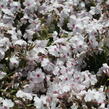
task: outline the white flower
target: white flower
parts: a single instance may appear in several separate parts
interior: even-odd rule
[[[25,100],[25,99],[32,100],[33,98],[32,94],[30,93],[25,93],[24,91],[20,90],[16,93],[16,97],[19,97]]]
[[[14,104],[11,99],[4,99],[3,102],[3,106],[5,106],[9,108],[13,107],[14,105]]]
[[[2,60],[4,58],[5,54],[5,53],[1,48],[0,51],[0,60]]]
[[[61,108],[60,101],[57,97],[64,97],[67,92],[72,98],[72,104],[71,109],[76,109],[80,107],[75,103],[72,96],[76,97],[78,100],[82,101],[82,108],[88,108],[85,102],[95,102],[99,104],[101,108],[105,109],[108,104],[104,102],[109,98],[108,90],[104,93],[104,85],[97,89],[92,86],[96,85],[97,81],[96,75],[100,74],[109,77],[109,66],[105,63],[99,70],[97,74],[93,74],[88,71],[83,71],[84,68],[86,68],[87,64],[84,59],[89,53],[88,51],[92,49],[91,53],[94,50],[98,51],[105,48],[102,47],[105,45],[109,48],[109,33],[108,29],[109,25],[107,8],[109,3],[109,0],[105,0],[106,6],[101,4],[103,0],[41,0],[0,0],[0,64],[0,79],[5,78],[6,73],[4,71],[3,73],[5,64],[9,66],[11,70],[18,71],[16,76],[26,76],[25,81],[27,80],[28,83],[22,86],[23,90],[19,90],[16,94],[16,97],[21,98],[25,101],[32,100],[34,99],[34,104],[35,108],[40,109],[57,109]],[[27,66],[25,68],[19,69],[19,65],[22,58],[17,57],[20,48],[25,50],[28,44],[32,44],[34,45],[33,49],[26,51]],[[13,106],[12,101],[8,99],[4,99],[0,98],[0,109],[7,107],[8,109]],[[90,1],[94,1],[96,5],[87,10],[87,4],[90,4]],[[94,14],[100,14],[99,20],[95,18]],[[15,84],[15,87],[19,86],[19,82]],[[9,59],[9,64],[4,62]],[[49,46],[49,40],[51,44]],[[47,36],[43,41],[43,37],[45,38]],[[104,39],[105,35],[107,37]]]
[[[58,34],[55,30],[52,35],[54,41],[58,39],[58,36],[57,38]]]
[[[2,9],[3,13],[5,13],[7,15],[14,17],[14,14],[10,11],[12,10],[6,9]]]
[[[99,107],[99,109],[107,109],[109,108],[105,108],[105,103],[102,103]]]
[[[91,9],[89,13],[93,14],[92,15],[96,14],[100,14],[101,13],[100,9],[97,8],[99,7],[91,7]]]
[[[9,48],[10,43],[8,38],[2,37],[0,37],[0,49],[4,51],[4,52],[8,50]]]
[[[99,74],[97,75],[100,75],[104,73],[105,74],[108,76],[109,76],[109,65],[108,67],[107,63],[104,63],[102,67],[101,67],[97,73]]]
[[[11,17],[7,15],[4,15],[3,18],[4,23],[10,26],[12,25],[13,21],[14,18]]]
[[[90,101],[94,100],[94,98],[95,90],[91,91],[90,88],[86,94],[85,93],[85,98],[84,98],[86,102],[90,102]]]
[[[79,35],[76,35],[69,40],[70,43],[73,49],[74,48],[73,52],[74,51],[75,52],[79,52],[77,51],[81,52],[86,50],[87,49],[87,45],[84,40],[84,38],[81,34],[77,34]]]
[[[97,82],[97,80],[96,75],[90,75],[90,79],[91,85],[95,85]]]
[[[12,1],[14,2],[11,2],[10,6],[13,7],[19,8],[20,6],[20,2]]]
[[[81,100],[82,100],[84,96],[86,93],[86,92],[87,91],[83,90],[77,94],[77,98]]]
[[[47,105],[47,96],[42,95],[40,98],[36,95],[34,98],[34,106],[38,109],[44,109],[47,108],[43,106],[46,105]],[[49,106],[49,103],[48,104]]]
[[[18,40],[17,33],[16,32],[16,28],[12,28],[12,29],[7,31],[8,34],[11,34],[11,38],[13,42],[14,41]]]
[[[38,109],[42,109],[42,100],[37,96],[35,96],[34,99],[34,106]]]
[[[42,62],[41,63],[42,67],[47,66],[49,63],[50,62],[48,58],[44,58]]]
[[[108,6],[109,4],[109,0],[107,0],[106,3]]]
[[[65,8],[61,11],[61,15],[63,18],[67,18],[69,16],[70,10],[69,8]]]
[[[68,25],[67,23],[68,28],[72,30],[72,28],[73,30],[77,22],[77,19],[75,15],[71,15],[70,18]]]
[[[73,106],[72,104],[71,109],[78,109],[78,105],[75,103],[73,103]]]
[[[82,1],[80,5],[83,9],[85,7],[85,3],[83,2]]]
[[[103,93],[105,92],[97,91],[94,89],[90,90],[90,88],[85,95],[84,100],[87,102],[91,102],[91,101],[99,103],[103,103],[105,99],[105,94]]]
[[[35,83],[39,83],[43,82],[44,78],[45,80],[45,75],[40,68],[37,68],[35,71],[29,72],[28,78],[33,82]]]
[[[11,10],[11,11],[15,13],[20,7],[20,3],[15,1],[14,0],[11,4],[10,2]]]
[[[87,87],[91,86],[89,85],[94,85],[98,82],[97,81],[96,75],[92,75],[89,71],[85,71],[80,73],[83,75],[80,75],[84,77],[84,81],[82,83]]]
[[[54,98],[53,96],[52,101],[50,104],[51,109],[59,109],[56,105],[58,102],[58,100],[55,96]]]
[[[59,50],[56,46],[55,44],[54,46],[50,46],[48,49],[49,54],[54,55],[52,56],[58,57],[59,55]]]
[[[50,61],[48,58],[44,58],[41,63],[41,66],[48,71],[52,71],[54,67],[54,66]]]
[[[10,69],[17,68],[19,65],[19,58],[15,56],[14,56],[10,58],[10,62],[9,65]]]
[[[39,3],[34,0],[29,1],[31,0],[29,0],[25,0],[27,1],[23,2],[24,6],[27,6],[25,7],[30,9],[29,10],[36,8],[37,10],[37,5],[39,5]]]
[[[42,100],[43,104],[47,104],[47,99],[48,97],[44,95],[42,95],[40,99]]]
[[[5,72],[0,71],[0,79],[4,78],[6,74]]]
[[[35,43],[37,47],[43,48],[47,46],[48,40],[37,40],[33,43]]]
[[[18,40],[14,42],[14,45],[18,45],[22,46],[27,44],[24,40],[20,39],[22,40]]]
[[[63,93],[66,92],[70,91],[71,87],[70,85],[66,84],[64,85],[63,86],[62,91]]]
[[[59,66],[55,66],[53,70],[53,74],[56,75],[60,75],[60,70]]]
[[[3,98],[1,96],[0,99],[0,105],[3,101]]]

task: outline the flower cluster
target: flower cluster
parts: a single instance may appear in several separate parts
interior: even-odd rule
[[[109,0],[45,0],[1,0],[0,3],[0,72],[0,98],[0,109],[11,109],[9,108],[18,109],[20,108],[25,109],[81,109],[109,109],[109,65],[108,67],[109,61]]]

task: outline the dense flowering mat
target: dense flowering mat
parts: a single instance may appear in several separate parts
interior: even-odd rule
[[[0,109],[109,109],[109,44],[109,0],[0,0]]]

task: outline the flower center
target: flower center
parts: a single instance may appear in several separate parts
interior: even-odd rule
[[[35,75],[39,78],[40,76],[40,74]]]

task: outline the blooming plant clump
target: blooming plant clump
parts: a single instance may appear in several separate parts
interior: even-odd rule
[[[0,109],[109,109],[109,0],[0,0]]]

